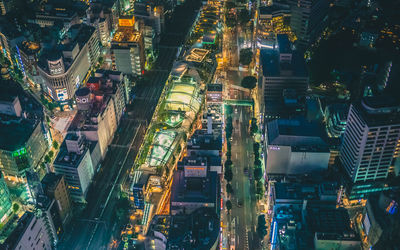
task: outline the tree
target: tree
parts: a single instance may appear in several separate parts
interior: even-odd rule
[[[260,198],[261,200],[261,198],[264,194],[264,187],[262,182],[260,181],[257,182],[256,192],[259,200]]]
[[[55,148],[57,150],[59,146],[58,142],[54,140],[53,143],[54,150]]]
[[[227,200],[226,203],[226,207],[228,211],[228,214],[232,208],[232,202],[229,200]]]
[[[229,183],[227,183],[226,186],[226,190],[228,194],[232,194],[233,193],[233,189],[231,184]]]
[[[261,167],[261,160],[257,158],[254,160],[254,165],[259,167],[260,165]]]
[[[48,153],[48,155],[51,159],[52,157],[53,159],[54,153],[51,149]]]
[[[230,159],[229,159],[225,161],[225,167],[231,167],[233,164],[232,160]]]
[[[246,9],[241,9],[238,15],[238,19],[240,23],[240,24],[244,25],[248,23],[250,20],[250,15],[248,10]]]
[[[261,167],[255,167],[254,172],[254,177],[256,181],[259,181],[262,177],[262,171]]]
[[[233,173],[231,167],[227,167],[229,168],[225,168],[224,177],[224,178],[227,182],[231,182],[233,178]]]
[[[229,159],[231,159],[231,154],[232,156],[231,151],[229,146],[228,149],[226,153],[226,157]]]
[[[257,228],[256,230],[261,240],[262,239],[263,239],[267,233],[266,226],[265,215],[259,215],[258,219]]]
[[[49,163],[51,161],[51,157],[50,159],[49,155],[47,155],[44,157],[44,161],[47,163]]]
[[[13,205],[13,212],[16,213],[19,209],[20,208],[19,204],[15,203]]]
[[[254,152],[258,152],[260,147],[260,144],[256,142],[256,143],[253,144],[253,150]]]
[[[243,78],[241,82],[241,86],[248,89],[252,89],[255,88],[257,83],[257,79],[253,76],[247,76]]]
[[[251,63],[253,55],[251,48],[240,49],[239,60],[239,62],[243,65],[249,65]]]

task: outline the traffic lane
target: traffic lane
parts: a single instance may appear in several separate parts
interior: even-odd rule
[[[118,199],[118,195],[119,189],[115,188],[113,193],[111,195],[110,202],[105,208],[103,215],[99,220],[104,221],[108,227],[97,227],[95,233],[94,231],[93,239],[90,243],[89,249],[95,249],[107,245],[111,238],[113,232],[110,230],[110,226],[116,218],[114,213],[116,208],[115,206]],[[117,180],[115,184],[118,188],[123,182],[124,178],[129,174],[129,170],[132,166],[135,158],[138,152],[140,143],[134,143],[142,141],[144,136],[144,129],[142,129],[136,134],[140,136],[135,137],[133,143],[132,141],[132,146],[126,156],[126,160],[121,171],[121,174]],[[117,224],[117,228],[120,228],[121,224]],[[117,177],[113,177],[114,180]]]

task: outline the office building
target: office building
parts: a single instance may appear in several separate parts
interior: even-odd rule
[[[272,5],[266,6],[258,6],[259,13],[257,35],[257,47],[261,49],[265,48],[268,49],[273,49],[276,44],[276,34],[286,34],[289,36],[290,40],[294,40],[294,36],[289,24],[291,16],[290,7],[289,5],[274,2]]]
[[[41,181],[44,193],[51,199],[55,200],[57,205],[57,209],[61,220],[63,224],[67,223],[71,219],[72,215],[72,206],[68,188],[63,175],[52,173],[47,173]]]
[[[90,79],[88,84],[92,89],[92,90],[88,87],[81,88],[76,91],[76,98],[78,111],[70,125],[69,132],[74,133],[80,133],[85,136],[87,140],[94,142],[98,142],[102,159],[104,158],[108,147],[117,129],[117,126],[123,113],[125,106],[125,102],[123,86],[114,82],[109,79],[103,82],[102,78],[97,78],[95,77]]]
[[[219,220],[218,216],[212,208],[199,208],[190,214],[168,215],[158,215],[154,216],[150,223],[145,242],[145,249],[155,249],[159,250],[170,249],[206,249],[215,250],[219,248],[220,237]]]
[[[11,214],[12,210],[11,211],[12,202],[10,198],[10,195],[9,190],[4,180],[2,172],[0,170],[0,223],[2,224],[6,221],[7,221],[9,215]]]
[[[329,6],[329,0],[290,0],[289,3],[291,7],[291,20],[290,24],[291,28],[297,37],[297,44],[302,47],[306,47],[315,41],[320,35],[325,26],[325,23]]]
[[[84,83],[89,71],[97,62],[100,54],[99,43],[95,28],[82,24],[76,24],[70,28],[59,45],[51,51],[44,51],[39,61],[39,74],[42,79],[41,83],[43,92],[51,99],[59,103],[61,107],[67,108],[72,106],[72,100],[76,90],[80,85]]]
[[[72,200],[76,202],[84,202],[88,189],[94,175],[94,168],[93,166],[89,148],[83,136],[71,133],[68,133],[53,164],[55,173],[65,176],[64,177]]]
[[[22,73],[27,77],[26,80],[33,88],[40,89],[40,78],[38,70],[38,66],[39,54],[41,50],[40,44],[29,40],[26,40],[21,42],[18,46],[18,58],[20,58]]]
[[[338,104],[333,104],[326,107],[325,110],[325,115],[324,113],[326,130],[327,132],[329,137],[336,138],[341,138],[344,133],[346,126],[348,113],[349,109],[349,105],[348,104],[344,104],[336,103]]]
[[[217,214],[219,207],[218,198],[219,182],[219,178],[216,172],[207,171],[207,165],[201,165],[202,162],[189,160],[184,167],[184,170],[179,170],[175,171],[171,188],[171,192],[170,211],[172,215],[181,213],[185,214],[189,214],[199,208],[204,207],[212,208]]]
[[[40,27],[45,28],[51,27],[59,23],[63,24],[61,28],[65,31],[69,29],[72,26],[80,23],[80,19],[77,13],[69,7],[61,6],[56,6],[51,3],[47,3],[43,9],[34,13],[34,17],[28,19],[28,22],[39,25]]]
[[[307,206],[305,213],[306,223],[310,232],[314,234],[314,249],[334,249],[357,250],[361,248],[361,241],[359,236],[351,226],[349,215],[347,210],[343,208],[328,208],[321,206]]]
[[[400,198],[399,194],[391,191],[386,191],[370,195],[368,199],[366,205],[363,210],[361,221],[357,223],[362,232],[361,233],[364,240],[364,248],[371,249],[395,249],[394,247],[400,245],[400,239],[398,236],[398,231],[400,227],[400,207],[399,209]]]
[[[23,180],[25,175],[25,171],[29,169],[36,168],[44,155],[48,148],[48,143],[46,140],[43,130],[43,125],[41,121],[37,120],[20,119],[19,120],[0,121],[0,167],[4,174],[6,179],[18,182]]]
[[[92,92],[95,91],[95,92],[100,91],[109,96],[113,99],[116,119],[118,125],[123,114],[125,111],[126,104],[130,103],[131,93],[131,82],[127,76],[118,71],[103,70],[99,69],[95,73],[94,77],[90,77],[87,82],[86,86],[90,88]]]
[[[36,210],[35,212],[42,218],[48,232],[51,238],[51,240],[55,245],[59,238],[64,232],[61,217],[58,208],[56,200],[52,199],[42,194],[37,197],[35,205]]]
[[[388,178],[389,170],[397,156],[398,148],[398,144],[400,137],[400,119],[399,115],[400,107],[399,103],[395,100],[388,97],[382,96],[380,97],[368,97],[364,98],[359,102],[351,105],[347,120],[346,129],[343,137],[343,141],[340,152],[340,159],[352,183],[380,180]]]
[[[287,116],[301,109],[301,102],[305,95],[308,88],[309,79],[305,64],[304,58],[296,51],[292,50],[291,45],[287,35],[277,35],[278,49],[270,50],[261,50],[260,55],[263,73],[262,80],[262,90],[265,107],[265,114],[267,118],[275,118]],[[289,94],[296,97],[294,98],[284,98]]]
[[[21,103],[20,102],[18,96],[10,96],[2,95],[0,98],[0,114],[3,114],[17,117],[21,117],[22,113]]]
[[[117,18],[113,14],[112,7],[100,2],[92,2],[89,7],[86,11],[86,23],[91,26],[95,27],[97,32],[98,38],[102,46],[108,46],[111,39],[111,35],[116,28],[113,24],[114,20],[112,19]]]
[[[9,250],[30,249],[53,249],[55,245],[54,239],[49,227],[46,225],[45,218],[39,215],[32,212],[26,212],[19,220],[17,226],[8,237],[3,244],[0,245],[1,249]]]
[[[273,176],[277,177],[281,176],[292,175],[309,174],[326,170],[328,166],[330,155],[329,148],[325,141],[325,132],[321,124],[309,122],[303,117],[299,117],[290,120],[286,119],[276,119],[267,123],[265,140],[266,144],[266,173],[272,178]]]
[[[7,14],[11,9],[12,11],[12,7],[14,3],[14,0],[0,0],[0,5],[1,15],[3,15],[3,16]]]
[[[134,28],[135,20],[133,16],[129,16],[127,17],[120,17],[119,22],[119,26],[111,42],[111,48],[113,59],[113,64],[116,70],[120,71],[125,74],[134,75],[141,75],[144,73],[145,59],[145,52],[143,36],[139,31]]]

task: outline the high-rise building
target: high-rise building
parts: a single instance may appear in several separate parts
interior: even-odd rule
[[[3,172],[6,178],[15,181],[22,181],[25,175],[25,170],[37,167],[48,147],[48,143],[45,138],[43,131],[43,125],[41,121],[37,120],[30,120],[25,119],[7,123],[3,121],[0,124],[0,168]]]
[[[135,20],[133,16],[125,17],[119,19],[119,27],[114,36],[111,43],[111,49],[113,56],[113,64],[115,65],[115,69],[122,72],[126,74],[135,75],[142,75],[144,70],[145,62],[145,56],[144,51],[145,51],[143,35],[138,31],[134,28]]]
[[[60,215],[63,225],[70,219],[72,210],[72,206],[68,188],[63,175],[59,175],[54,173],[47,173],[43,178],[41,182],[43,189],[44,193],[50,198],[55,200],[57,205],[58,211]]]
[[[55,243],[51,232],[45,221],[45,217],[35,213],[31,212],[26,212],[19,220],[17,226],[7,238],[4,243],[0,245],[1,249],[9,250],[30,249],[53,249]]]
[[[261,60],[263,73],[262,82],[262,91],[265,104],[265,113],[267,117],[277,118],[291,112],[299,109],[299,99],[305,95],[308,87],[309,79],[304,59],[297,51],[293,50],[287,35],[277,35],[278,48],[273,50],[261,50]],[[296,98],[287,98],[288,94]]]
[[[324,27],[324,21],[327,16],[329,5],[329,0],[290,0],[291,10],[291,27],[298,39],[298,44],[301,46],[307,46],[313,42],[317,39]]]
[[[266,144],[266,172],[270,178],[274,177],[278,178],[293,175],[302,175],[322,172],[328,168],[330,153],[329,148],[325,140],[325,132],[322,126],[317,123],[309,122],[303,117],[297,117],[293,119],[276,119],[266,124],[266,134],[265,138]]]
[[[6,15],[6,13],[8,13],[12,8],[12,6],[14,2],[14,0],[0,0],[0,5],[1,15]]]
[[[84,201],[91,181],[94,175],[94,168],[93,166],[89,148],[84,138],[78,134],[68,133],[53,164],[56,173],[64,176],[72,200],[78,202],[82,202]]]
[[[52,100],[56,101],[62,106],[71,105],[70,101],[73,99],[76,89],[84,82],[90,68],[94,66],[97,63],[100,53],[98,37],[95,28],[82,24],[72,25],[60,45],[52,51],[48,51],[43,53],[39,61],[39,74],[42,79],[41,83],[43,92],[49,96]]]
[[[3,175],[0,170],[0,223],[3,223],[11,213],[12,210],[11,209],[12,203],[10,198],[10,194],[7,186],[4,180]]]
[[[362,99],[361,102],[351,105],[349,112],[342,145],[340,152],[340,159],[353,183],[386,179],[388,177],[389,171],[399,150],[400,128],[400,118],[399,114],[400,108],[400,104],[395,100],[388,97],[381,96],[379,97],[367,97]]]

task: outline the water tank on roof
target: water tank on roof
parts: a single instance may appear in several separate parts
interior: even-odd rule
[[[91,96],[90,89],[86,87],[85,87],[78,89],[75,94],[77,106],[78,110],[89,110],[91,102]]]

